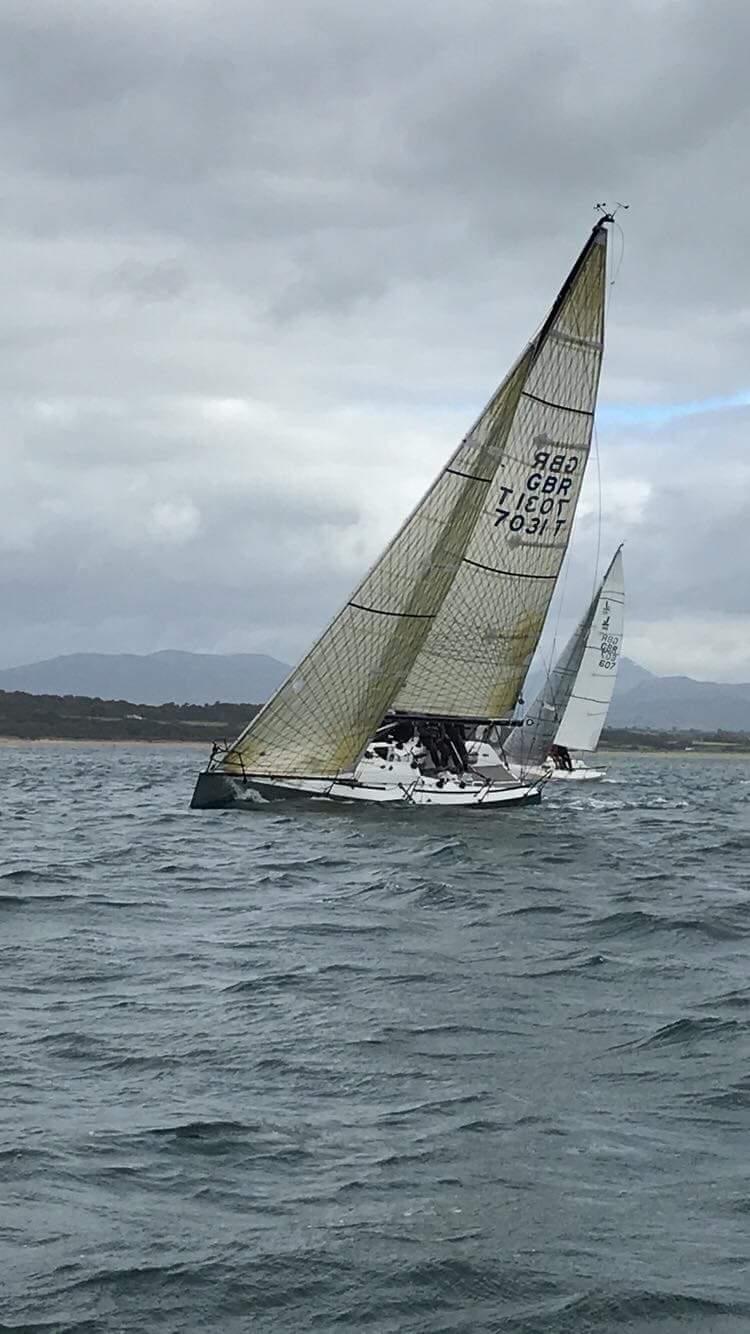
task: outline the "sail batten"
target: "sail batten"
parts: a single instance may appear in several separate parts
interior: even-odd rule
[[[521,396],[548,407],[582,416],[593,417],[594,414],[592,410],[575,408],[543,398],[528,391],[524,390]]]
[[[434,619],[434,613],[417,613],[405,612],[369,607],[354,601],[350,601],[347,605],[353,608],[376,615],[399,617],[407,619],[428,620]]]

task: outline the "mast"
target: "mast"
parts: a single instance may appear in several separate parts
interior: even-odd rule
[[[548,334],[552,331],[570,291],[579,276],[591,249],[602,233],[607,237],[606,226],[614,222],[614,215],[609,213],[603,213],[595,222],[588,237],[550,309],[549,314],[541,326],[534,340],[535,346],[539,348]]]

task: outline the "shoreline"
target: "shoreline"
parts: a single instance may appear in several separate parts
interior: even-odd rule
[[[50,737],[28,738],[1,735],[0,747],[7,748],[51,747],[55,746],[85,748],[157,747],[186,748],[204,752],[210,749],[210,742],[198,739],[90,738]],[[655,758],[677,758],[686,760],[705,759],[750,759],[750,746],[746,749],[734,748],[723,750],[700,746],[690,750],[638,748],[611,749],[604,747],[597,752],[597,761],[612,762],[627,756],[651,756]]]
[[[750,759],[750,745],[746,748],[731,748],[723,749],[698,746],[689,750],[682,749],[644,748],[631,747],[619,749],[610,749],[603,747],[596,752],[597,760],[612,760],[630,755],[649,756],[660,758],[678,758],[688,760],[700,759],[731,758],[741,758]]]
[[[210,750],[210,744],[202,740],[123,738],[118,739],[90,738],[59,738],[51,737],[29,738],[6,736],[0,736],[0,747],[60,746],[101,748],[102,747],[181,747],[202,750]]]

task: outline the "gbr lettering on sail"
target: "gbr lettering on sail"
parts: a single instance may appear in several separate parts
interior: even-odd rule
[[[579,465],[579,451],[566,453],[540,448],[535,452],[530,471],[519,487],[502,486],[496,511],[495,527],[507,522],[510,530],[516,533],[524,532],[528,536],[546,534],[555,537],[564,529],[569,519],[574,477]]]

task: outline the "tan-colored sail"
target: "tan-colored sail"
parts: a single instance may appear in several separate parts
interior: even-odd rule
[[[266,775],[332,776],[350,768],[387,710],[396,702],[399,709],[434,715],[495,717],[512,707],[540,632],[569,533],[591,436],[591,421],[601,358],[606,231],[596,227],[540,334],[526,350],[430,490],[348,602],[285,683],[240,736],[222,762],[224,769]]]
[[[603,347],[607,232],[603,225],[595,229],[536,344],[536,353],[525,382],[501,463],[484,497],[483,509],[453,583],[395,702],[397,711],[446,717],[499,718],[512,711],[538,642],[569,538],[590,446]]]
[[[332,776],[351,767],[400,689],[453,581],[482,508],[488,482],[498,466],[534,351],[528,348],[441,474],[349,601],[281,688],[250,724],[223,761],[223,769],[268,775]]]

